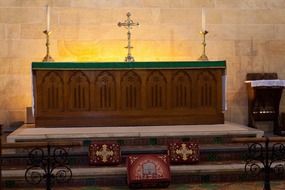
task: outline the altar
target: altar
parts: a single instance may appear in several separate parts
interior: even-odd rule
[[[223,104],[224,102],[223,85],[223,78],[225,74],[226,65],[226,61],[181,61],[179,62],[65,62],[33,62],[32,67],[34,106],[35,121],[36,127],[83,127],[106,126],[129,126],[162,125],[182,125],[205,124],[224,124]]]

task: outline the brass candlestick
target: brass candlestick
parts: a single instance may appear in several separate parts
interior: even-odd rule
[[[206,29],[205,31],[201,31],[200,34],[203,35],[203,42],[201,43],[203,47],[203,52],[201,56],[200,56],[198,60],[204,61],[208,61],[208,58],[206,54],[206,36],[208,33],[208,32]]]
[[[42,32],[46,35],[46,55],[43,59],[43,62],[52,62],[55,60],[50,56],[49,52],[49,48],[50,44],[49,41],[49,37],[51,33],[51,31],[49,31],[46,30]]]

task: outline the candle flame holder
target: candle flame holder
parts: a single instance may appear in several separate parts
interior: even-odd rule
[[[206,36],[208,33],[208,31],[206,30],[202,31],[200,31],[200,34],[203,36],[203,40],[201,44],[202,44],[203,51],[202,54],[198,59],[198,60],[203,61],[208,61],[208,58],[206,54]]]
[[[49,51],[50,47],[49,36],[51,35],[51,31],[49,31],[46,30],[42,32],[46,35],[46,55],[43,59],[43,62],[53,62],[54,60],[50,55],[50,49]]]

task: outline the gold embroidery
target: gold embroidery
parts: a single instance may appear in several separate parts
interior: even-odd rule
[[[114,153],[113,151],[108,149],[106,144],[103,144],[102,147],[103,148],[99,150],[101,151],[96,151],[96,156],[100,156],[102,158],[102,162],[106,162],[109,160],[107,160],[111,155],[112,157]]]
[[[194,152],[185,145],[187,144],[181,144],[181,145],[180,149],[178,149],[176,150],[176,154],[181,155],[183,160],[187,160],[188,155],[192,155],[193,153]]]

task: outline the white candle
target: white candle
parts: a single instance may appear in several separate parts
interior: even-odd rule
[[[50,30],[50,8],[47,4],[46,12],[47,26],[46,30],[47,30],[48,33]]]
[[[202,31],[206,31],[206,21],[205,14],[205,10],[206,9],[202,8]]]

